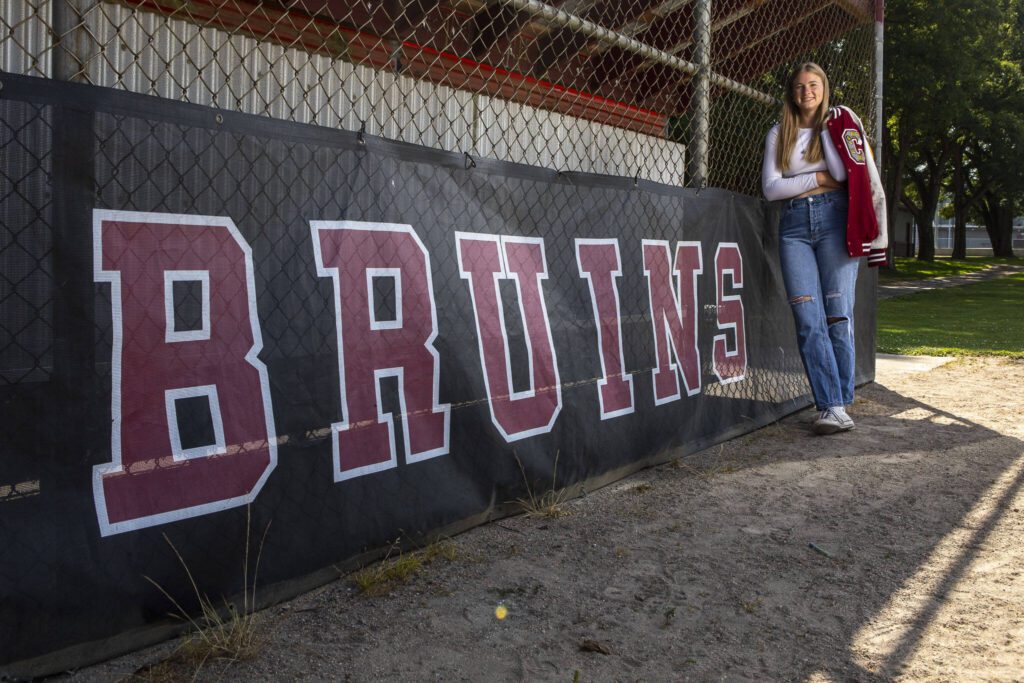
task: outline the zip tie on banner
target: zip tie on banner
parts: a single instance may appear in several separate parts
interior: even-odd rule
[[[366,121],[360,121],[360,128],[357,134],[357,142],[361,145],[365,145],[364,135],[366,131]]]
[[[477,167],[477,165],[474,159],[468,152],[464,152],[464,169],[468,170],[468,169]]]

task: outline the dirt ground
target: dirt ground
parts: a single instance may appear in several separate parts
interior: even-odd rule
[[[646,471],[566,504],[563,517],[514,517],[459,535],[404,584],[377,598],[363,595],[343,579],[261,614],[261,641],[256,658],[235,663],[207,662],[198,680],[259,681],[308,680],[395,681],[805,681],[1024,681],[1024,365],[1021,361],[967,358],[924,372],[882,362],[875,383],[862,388],[850,413],[858,423],[854,432],[820,438],[809,433],[810,411],[686,459]],[[135,675],[163,681],[192,676],[181,661],[145,669],[174,651],[171,643],[77,672],[73,680],[116,680]]]

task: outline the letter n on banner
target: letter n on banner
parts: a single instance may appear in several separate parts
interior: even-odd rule
[[[104,536],[205,514],[252,502],[276,464],[276,441],[266,368],[257,358],[263,344],[257,314],[251,250],[229,218],[94,210],[94,281],[110,283],[113,326],[111,432],[112,462],[94,467],[93,487],[99,525]],[[180,310],[192,310],[192,316],[180,317]]]
[[[721,243],[716,251],[715,262],[716,276],[717,326],[723,333],[715,336],[713,343],[713,362],[714,372],[722,384],[732,383],[744,379],[747,366],[744,313],[742,298],[739,294],[726,295],[726,276],[730,277],[732,289],[739,290],[743,289],[743,265],[742,254],[737,243]],[[731,349],[729,343],[729,335],[724,333],[732,330],[733,343]]]
[[[674,267],[670,268],[670,244],[663,240],[642,240],[644,275],[647,279],[653,336],[656,355],[656,366],[652,372],[655,405],[677,400],[681,397],[677,371],[682,374],[688,396],[701,391],[700,357],[698,345],[697,292],[697,278],[703,271],[701,246],[700,242],[678,242],[676,250]],[[672,285],[675,278],[678,282],[678,289]],[[678,364],[672,363],[673,356]]]
[[[602,376],[597,385],[602,420],[634,413],[633,377],[624,372],[624,357],[621,327],[621,314],[617,279],[622,276],[618,239],[589,239],[579,238],[575,240],[577,261],[580,276],[588,280],[601,362]]]
[[[397,377],[406,460],[409,464],[449,453],[450,405],[439,403],[440,362],[433,344],[438,333],[429,254],[410,225],[346,221],[310,221],[317,273],[333,282],[337,337],[342,420],[332,426],[334,481],[340,481],[396,467],[397,455],[392,414],[383,412],[379,381],[385,377]],[[390,297],[377,294],[378,288],[392,293]]]
[[[510,442],[550,431],[561,409],[561,389],[550,325],[541,284],[548,277],[543,239],[456,232],[456,247],[461,276],[468,281],[475,317],[481,361],[492,421],[504,439]],[[511,364],[508,346],[508,335],[498,283],[501,279],[513,279],[516,285],[527,344],[527,354],[529,365],[530,389],[513,392]]]

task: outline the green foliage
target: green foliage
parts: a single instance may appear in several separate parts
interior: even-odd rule
[[[921,233],[919,243],[925,248],[932,243],[931,227],[940,194],[950,192],[962,226],[968,214],[978,215],[983,201],[989,206],[1009,200],[1016,201],[1024,194],[1024,167],[1019,162],[1024,142],[1024,0],[890,0],[886,7],[885,95],[887,138],[886,159],[890,190],[898,195],[889,201],[901,202],[915,214]]]
[[[350,578],[363,596],[374,597],[388,594],[395,586],[406,582],[419,573],[428,565],[440,558],[453,562],[458,558],[458,552],[454,544],[447,540],[436,542],[416,552],[402,552],[397,539],[383,560],[354,572]]]
[[[878,352],[916,355],[996,355],[1024,359],[1024,316],[1018,315],[1024,306],[1024,273],[965,286],[929,291],[879,302],[878,313],[877,348]]]

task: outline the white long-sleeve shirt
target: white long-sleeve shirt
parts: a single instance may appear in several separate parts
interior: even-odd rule
[[[827,170],[836,181],[843,182],[848,178],[841,158],[826,130],[821,133],[823,159],[815,163],[808,163],[804,158],[804,153],[811,141],[813,129],[798,129],[797,139],[791,156],[788,170],[784,173],[780,170],[776,161],[776,152],[780,126],[776,125],[767,133],[762,171],[762,184],[764,196],[770,201],[793,198],[819,187],[815,172]]]

